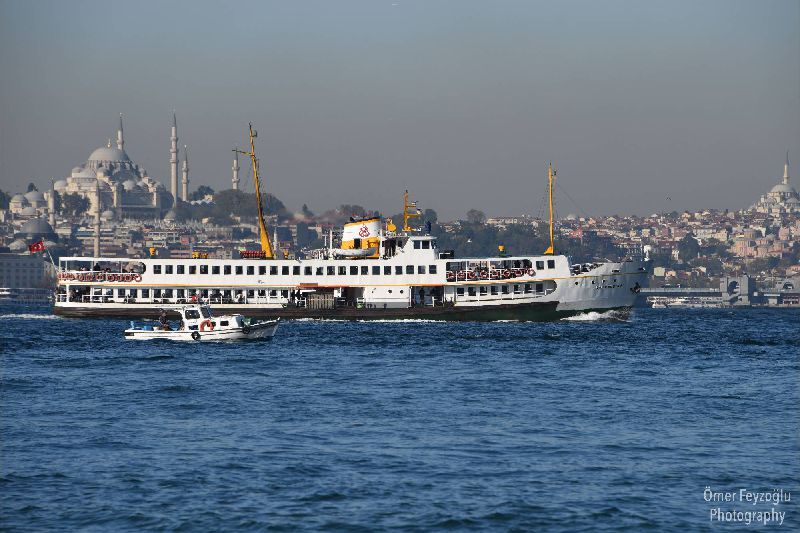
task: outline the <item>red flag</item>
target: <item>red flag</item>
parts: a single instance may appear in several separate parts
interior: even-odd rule
[[[29,244],[29,249],[30,253],[40,252],[41,251],[45,251],[45,247],[43,239],[39,241],[34,243],[30,245]]]

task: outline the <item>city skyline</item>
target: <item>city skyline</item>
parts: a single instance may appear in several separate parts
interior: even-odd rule
[[[41,189],[51,179],[61,179],[115,133],[118,112],[125,115],[126,151],[169,190],[169,141],[173,107],[178,113],[180,144],[192,152],[191,187],[230,188],[232,147],[245,145],[248,120],[259,130],[258,149],[268,189],[295,211],[305,202],[314,212],[353,203],[388,214],[396,212],[406,187],[424,208],[433,208],[445,219],[461,218],[470,207],[491,215],[537,214],[545,183],[545,163],[551,159],[559,166],[561,185],[578,204],[562,196],[560,213],[599,215],[748,207],[780,178],[785,151],[800,155],[800,67],[797,62],[799,9],[792,1],[651,5],[614,2],[597,6],[577,1],[560,7],[507,1],[494,10],[478,3],[362,2],[253,5],[231,15],[227,29],[215,19],[225,13],[209,4],[126,5],[88,2],[28,4],[0,1],[2,130],[0,147],[0,187],[14,193],[33,180]],[[242,184],[251,179],[242,165]]]

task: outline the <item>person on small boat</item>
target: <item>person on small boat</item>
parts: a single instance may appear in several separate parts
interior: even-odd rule
[[[166,312],[162,309],[159,318],[160,328],[165,331],[171,331],[171,329],[168,321]]]

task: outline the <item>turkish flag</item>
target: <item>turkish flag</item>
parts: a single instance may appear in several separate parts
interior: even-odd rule
[[[29,249],[30,253],[40,252],[41,251],[45,251],[45,247],[43,239],[39,241],[34,243],[30,245],[29,244]]]

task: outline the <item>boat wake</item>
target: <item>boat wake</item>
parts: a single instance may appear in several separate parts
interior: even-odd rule
[[[32,319],[35,320],[37,319],[42,320],[53,320],[62,318],[56,315],[47,314],[21,313],[19,314],[6,314],[0,315],[0,320],[13,319],[24,319],[28,320]]]
[[[587,313],[582,313],[572,316],[563,318],[560,320],[581,322],[585,321],[594,322],[630,322],[630,311],[614,309],[602,312],[591,311]]]

